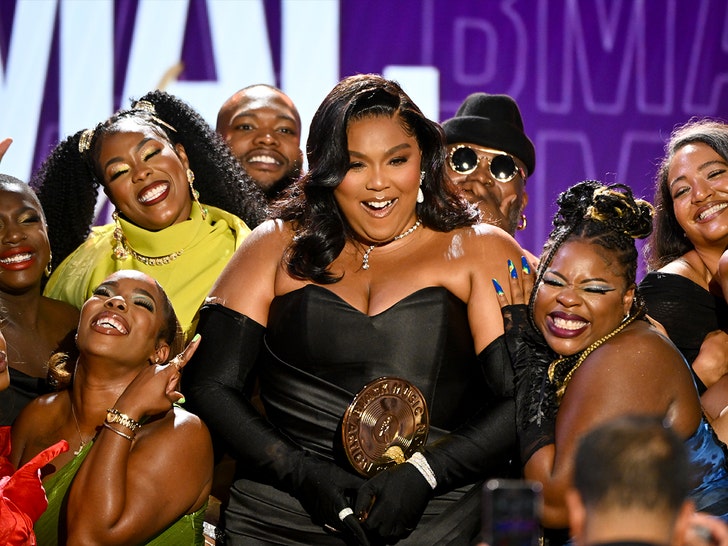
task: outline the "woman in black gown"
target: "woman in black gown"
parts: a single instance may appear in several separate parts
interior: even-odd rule
[[[521,260],[522,251],[506,232],[486,224],[474,226],[476,215],[443,174],[445,154],[441,129],[424,116],[397,84],[375,75],[359,75],[342,80],[325,99],[313,118],[307,149],[310,170],[280,212],[280,217],[256,228],[223,271],[200,315],[201,345],[185,373],[184,386],[188,401],[237,460],[237,474],[224,520],[227,544],[360,544],[385,542],[402,544],[467,543],[477,534],[481,480],[504,471],[515,443],[515,423],[509,360],[503,342],[499,303],[492,289],[491,278],[505,283],[502,265]],[[342,452],[342,417],[357,392],[373,380],[392,376],[386,387],[409,383],[420,390],[429,410],[431,428],[427,443],[414,453],[405,453],[408,462],[391,466],[367,479],[357,474]],[[264,417],[248,400],[252,384],[256,380]],[[379,423],[382,435],[392,429]]]
[[[669,336],[691,365],[701,394],[728,372],[726,349],[728,345],[728,306],[719,286],[718,262],[728,245],[728,214],[725,209],[728,192],[728,123],[710,120],[693,120],[675,129],[666,145],[666,150],[656,177],[654,230],[647,247],[649,272],[640,283],[640,290],[646,302],[649,315],[663,325]]]

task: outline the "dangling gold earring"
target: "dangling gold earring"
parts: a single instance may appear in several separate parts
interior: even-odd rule
[[[526,214],[521,214],[520,219],[520,221],[517,227],[517,230],[522,230],[526,229],[527,225],[527,219],[525,215]]]
[[[44,270],[44,273],[45,277],[50,277],[50,276],[52,272],[52,251],[49,251],[49,260]]]
[[[195,179],[194,172],[188,168],[186,172],[188,181],[190,188],[191,193],[194,200],[197,204],[201,212],[202,218],[203,220],[206,219],[207,214],[207,210],[203,207],[199,200],[199,192],[194,188],[193,183]]]
[[[125,260],[129,257],[129,253],[126,244],[121,224],[120,224],[118,211],[114,210],[112,214],[112,219],[114,220],[115,226],[113,236],[116,241],[113,252],[116,258],[120,260]]]

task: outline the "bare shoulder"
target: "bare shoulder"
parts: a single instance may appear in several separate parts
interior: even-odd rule
[[[209,437],[209,432],[206,426],[200,417],[179,406],[175,406],[172,411],[173,423],[173,428],[177,431],[187,434],[194,433],[200,434],[206,437]]]
[[[519,260],[524,254],[523,250],[511,235],[499,228],[488,224],[479,224],[471,227],[457,229],[451,232],[453,249],[458,248],[462,250],[462,255],[479,271],[486,271],[495,267],[498,271],[504,267],[508,259]]]
[[[688,279],[703,287],[707,288],[707,284],[706,275],[709,275],[703,262],[695,251],[690,251],[662,267],[659,271],[663,273],[668,273],[678,275]]]
[[[64,403],[68,395],[66,391],[59,392],[42,395],[34,399],[24,407],[18,416],[13,426],[16,427],[21,427],[27,424],[39,431],[53,425],[62,416]]]
[[[212,470],[213,461],[212,442],[208,429],[199,417],[180,407],[175,407],[162,418],[143,425],[141,430],[137,435],[137,441],[134,446],[134,464],[150,465],[154,467],[157,463],[162,465],[171,458],[178,461],[181,467],[205,475]]]
[[[47,394],[36,398],[24,407],[14,422],[12,428],[12,451],[11,460],[17,466],[20,461],[26,461],[46,447],[51,445],[60,439],[59,434],[65,420],[64,410],[67,393],[64,391],[56,393]]]
[[[285,247],[291,242],[293,230],[290,223],[279,220],[267,220],[255,228],[246,238],[236,252],[235,258],[243,259],[250,254],[254,253],[258,256],[270,254],[280,254]]]
[[[682,356],[672,343],[645,321],[636,321],[633,325],[603,344],[585,360],[583,373],[586,379],[593,378],[594,387],[613,388],[616,382],[621,385],[620,391],[632,388],[642,392],[646,381],[654,386],[671,384],[676,381],[690,380],[689,368]],[[578,379],[575,373],[574,379]]]
[[[268,306],[274,295],[275,279],[285,251],[294,236],[291,224],[277,220],[268,220],[254,229],[237,250],[212,288],[208,301],[219,303],[251,318],[262,324],[266,323]]]
[[[455,233],[460,234],[468,248],[475,250],[483,250],[488,251],[499,250],[505,252],[521,252],[521,248],[514,238],[501,228],[485,223],[481,223],[470,227],[455,230]]]
[[[69,303],[43,296],[41,300],[43,308],[43,315],[51,320],[52,324],[60,331],[68,331],[77,328],[80,311]]]

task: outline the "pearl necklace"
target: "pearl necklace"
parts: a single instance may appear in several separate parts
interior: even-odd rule
[[[362,269],[367,270],[369,269],[369,256],[375,247],[384,245],[370,245],[364,253],[362,263]],[[390,241],[390,243],[403,238],[409,235],[415,231],[421,224],[421,220],[418,219],[413,226]],[[389,244],[388,242],[383,244]]]

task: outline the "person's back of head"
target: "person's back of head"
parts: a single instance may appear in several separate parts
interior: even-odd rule
[[[573,533],[581,544],[612,541],[638,540],[654,543],[667,543],[681,514],[688,511],[686,501],[693,479],[687,451],[683,441],[656,416],[626,416],[606,423],[587,433],[580,442],[574,462],[573,489],[569,494],[569,507]]]

